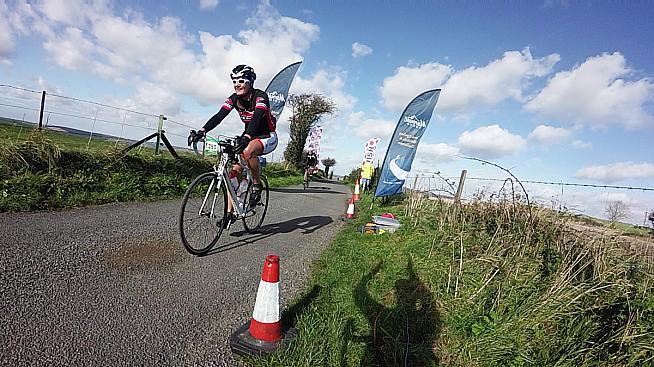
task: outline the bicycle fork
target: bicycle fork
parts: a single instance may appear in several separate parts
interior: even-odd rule
[[[215,205],[217,198],[218,192],[213,190],[216,185],[216,181],[219,179],[214,178],[211,182],[209,187],[206,193],[201,206],[200,206],[198,214],[199,216],[208,215],[209,218],[213,218],[215,211]],[[209,213],[204,210],[208,200],[213,191],[213,198],[211,202],[211,207]]]

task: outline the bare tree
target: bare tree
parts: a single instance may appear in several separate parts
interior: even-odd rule
[[[623,202],[618,200],[619,201],[611,201],[606,204],[605,211],[606,218],[613,223],[625,219],[629,217],[630,211],[627,205]]]

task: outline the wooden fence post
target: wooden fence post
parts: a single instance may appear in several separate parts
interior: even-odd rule
[[[463,190],[465,179],[467,174],[467,170],[462,170],[460,177],[459,183],[457,189],[455,196],[455,201],[457,204],[460,200],[461,195]]]
[[[40,131],[42,128],[42,122],[44,110],[44,106],[46,93],[45,91],[42,91],[42,97],[41,101],[40,114],[38,128]]]

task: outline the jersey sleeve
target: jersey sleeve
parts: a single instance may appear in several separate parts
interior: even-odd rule
[[[226,99],[218,112],[207,121],[203,127],[206,132],[211,130],[221,123],[224,118],[230,113],[234,106],[235,100],[235,93],[233,95]]]
[[[245,133],[251,137],[255,137],[257,131],[260,131],[261,124],[266,124],[269,117],[270,119],[270,105],[268,97],[265,92],[261,92],[256,95],[254,112],[252,119],[248,125]]]

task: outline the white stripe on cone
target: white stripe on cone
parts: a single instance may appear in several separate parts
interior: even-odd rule
[[[280,321],[279,294],[278,282],[272,283],[261,280],[258,288],[253,315],[252,317],[257,321],[263,323],[274,323]]]

